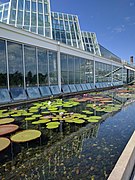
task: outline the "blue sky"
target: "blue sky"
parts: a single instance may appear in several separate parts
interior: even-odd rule
[[[94,32],[97,34],[98,41],[105,47],[120,57],[125,60],[129,60],[129,56],[133,55],[135,60],[135,0],[51,0],[51,10],[54,11],[69,13],[78,15],[80,20],[80,25],[82,30]],[[2,2],[6,2],[9,0],[0,0]]]
[[[51,6],[53,11],[57,11],[69,13],[76,14],[79,16],[81,29],[85,30],[86,31],[91,31],[96,32],[98,40],[102,45],[120,57],[125,60],[129,60],[130,56],[133,55],[135,59],[135,0],[80,0],[52,0],[51,2]]]

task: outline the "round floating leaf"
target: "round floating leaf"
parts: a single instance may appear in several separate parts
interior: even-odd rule
[[[86,120],[78,119],[74,119],[74,123],[81,124],[83,124],[85,121]]]
[[[57,125],[51,125],[50,127],[50,125],[45,128],[50,129],[54,129],[60,127]]]
[[[5,119],[0,119],[0,125],[5,124],[7,124],[15,121],[14,120],[13,118],[3,118]]]
[[[40,123],[47,123],[51,121],[52,120],[46,119],[42,120],[39,120]]]
[[[27,121],[33,121],[37,118],[33,117],[28,117],[24,119]]]
[[[41,107],[42,110],[46,109],[45,105],[44,107]]]
[[[42,116],[43,115],[37,114],[32,115],[33,118],[38,118]]]
[[[82,112],[88,114],[92,114],[94,113],[87,110],[83,110]]]
[[[1,125],[0,128],[0,136],[3,135],[16,131],[19,127],[18,125],[13,124],[9,124],[7,125]]]
[[[19,132],[12,136],[11,137],[10,139],[14,142],[27,142],[35,139],[41,136],[41,132],[38,130],[24,130],[20,132]]]
[[[11,117],[18,117],[22,116],[22,114],[12,114]]]
[[[92,123],[96,123],[100,121],[97,119],[88,119],[87,121]]]
[[[90,119],[94,119],[99,120],[103,117],[99,116],[90,116]]]
[[[68,123],[73,123],[75,121],[72,119],[65,119],[65,122]]]
[[[3,114],[0,114],[0,118],[9,117],[9,114],[7,113]]]
[[[45,128],[51,129],[58,128],[60,124],[59,122],[50,122],[46,124],[48,126]]]
[[[28,111],[31,113],[38,112],[38,109],[32,109]]]
[[[9,139],[4,137],[0,137],[0,151],[4,150],[6,148],[10,145],[10,140]]]

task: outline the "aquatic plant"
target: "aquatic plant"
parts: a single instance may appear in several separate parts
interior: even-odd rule
[[[3,118],[5,119],[0,119],[0,125],[4,124],[8,124],[9,123],[14,122],[14,118]]]
[[[51,129],[58,128],[60,124],[59,122],[50,122],[46,124],[46,128],[49,129]]]
[[[10,137],[11,141],[15,142],[19,142],[17,143],[22,142],[26,142],[39,138],[41,136],[41,132],[39,130],[27,129],[29,130],[25,130],[18,132],[14,135]]]
[[[14,124],[10,124],[6,125],[1,125],[0,128],[0,136],[3,135],[8,134],[15,131],[19,128],[19,126]]]
[[[10,144],[10,140],[9,139],[4,137],[0,137],[0,151],[1,151],[7,148]]]

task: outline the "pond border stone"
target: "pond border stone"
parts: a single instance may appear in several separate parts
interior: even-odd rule
[[[108,179],[109,180],[129,180],[131,177],[132,172],[134,168],[135,162],[135,130],[131,137],[122,153],[117,162]]]

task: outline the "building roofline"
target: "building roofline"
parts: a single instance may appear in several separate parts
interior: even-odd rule
[[[45,37],[41,35],[37,34],[21,29],[15,27],[7,24],[3,23],[0,22],[0,38],[4,38],[4,36],[6,36],[5,38],[13,40],[17,42],[19,41],[20,42],[26,44],[32,45],[28,39],[33,39],[33,42],[35,39],[35,44],[36,46],[36,41],[38,42],[40,41],[44,43],[49,44],[49,47],[55,47],[55,49],[49,49],[52,50],[57,51],[59,45],[62,53],[64,53],[64,52],[68,54],[68,52],[72,55],[84,58],[94,60],[105,63],[110,64],[114,64],[119,66],[123,66],[124,65],[120,62],[115,61],[110,59],[107,59],[103,57],[95,55],[86,51],[82,50],[78,48],[73,47],[52,39]],[[24,43],[24,41],[21,36],[21,40],[19,39],[21,34],[23,37],[23,35],[27,37],[27,42]],[[17,33],[18,34],[18,38],[17,40]],[[14,36],[13,36],[10,35],[13,34]],[[16,37],[14,40],[14,37],[15,36]]]
[[[73,16],[77,16],[78,18],[78,15],[74,14],[65,13],[63,12],[51,11],[51,13],[53,13],[64,14]]]

